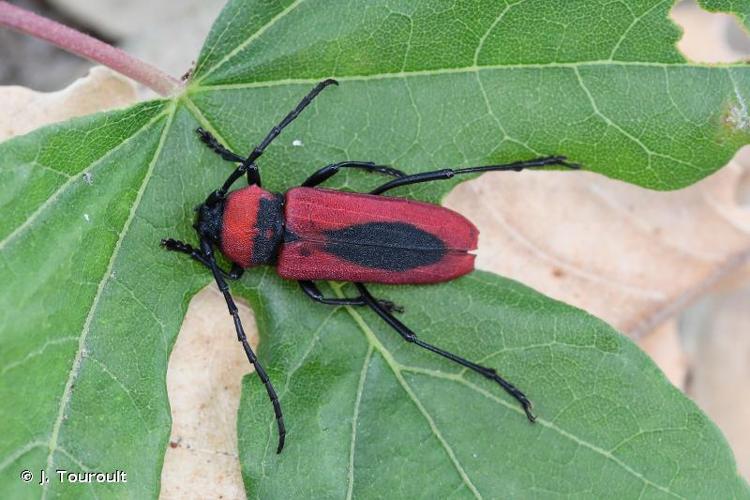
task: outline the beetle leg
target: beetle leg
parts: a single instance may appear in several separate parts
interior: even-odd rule
[[[362,296],[353,298],[331,298],[325,297],[317,286],[312,281],[300,280],[298,282],[305,293],[313,300],[320,303],[328,305],[345,306],[365,306],[367,304]],[[397,305],[390,301],[386,300],[377,300],[381,307],[390,313],[402,313],[404,310],[402,306]]]
[[[181,241],[169,238],[161,240],[161,246],[168,250],[187,254],[193,259],[210,269],[212,268],[205,255],[199,250],[188,244]],[[228,272],[220,268],[218,269],[224,278],[231,280],[238,280],[243,274],[245,269],[233,262],[232,267]]]
[[[241,278],[245,271],[242,267],[235,263],[232,263],[232,267],[228,273],[220,269],[225,276],[227,278],[231,280],[237,280]]]
[[[366,304],[390,326],[400,334],[404,340],[446,358],[479,374],[499,384],[506,392],[520,403],[529,421],[534,422],[536,418],[532,412],[532,405],[524,393],[498,374],[495,369],[479,365],[435,346],[420,340],[415,333],[382,307],[379,303],[369,292],[362,283],[355,284]]]
[[[272,403],[278,427],[279,437],[277,453],[281,452],[284,445],[286,432],[280,402],[273,386],[265,370],[253,351],[248,341],[242,324],[239,315],[237,307],[229,290],[228,285],[224,279],[216,263],[213,253],[211,243],[204,239],[201,239],[201,250],[207,261],[217,284],[225,299],[229,312],[233,319],[238,339],[242,344],[249,362],[254,366],[257,374],[263,384]]]
[[[244,158],[234,153],[221,143],[219,141],[215,136],[201,127],[196,129],[196,131],[199,135],[202,142],[212,150],[224,159],[228,161],[239,163],[243,162]]]
[[[382,307],[389,313],[404,313],[404,307],[393,302],[389,300],[381,299],[377,299],[377,301],[381,307]]]
[[[566,157],[562,156],[548,156],[525,161],[521,161],[508,164],[492,165],[454,169],[444,169],[435,171],[418,173],[395,179],[388,182],[371,191],[370,194],[381,194],[391,189],[402,186],[439,180],[445,180],[450,179],[456,175],[494,171],[521,171],[526,169],[557,165],[574,170],[581,169],[580,165],[574,163],[568,162]]]
[[[377,165],[373,162],[349,161],[345,161],[339,163],[331,164],[324,167],[315,172],[306,179],[302,184],[303,187],[313,187],[319,185],[339,172],[341,168],[359,168],[371,172],[376,172],[396,177],[403,177],[407,175],[404,172],[387,166]]]
[[[298,282],[303,292],[313,300],[320,303],[330,305],[349,305],[360,306],[365,305],[364,301],[361,297],[351,298],[329,298],[325,297],[318,287],[312,281],[300,280]]]

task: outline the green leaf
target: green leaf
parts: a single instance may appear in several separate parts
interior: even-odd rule
[[[737,474],[723,438],[696,406],[682,395],[635,345],[601,321],[581,311],[545,297],[517,283],[485,272],[476,272],[447,286],[377,287],[377,294],[409,306],[402,318],[425,340],[493,367],[529,393],[539,418],[532,426],[518,405],[493,383],[407,343],[369,311],[353,308],[336,309],[289,307],[299,292],[269,274],[252,279],[248,291],[261,330],[274,332],[266,356],[277,361],[273,375],[289,418],[288,448],[280,455],[275,454],[277,435],[265,392],[257,377],[246,376],[238,426],[246,488],[254,498],[506,498],[575,497],[712,498],[747,498],[750,494]]]
[[[653,1],[613,3],[590,0],[567,5],[544,1],[464,3],[366,2],[367,8],[358,3],[296,1],[248,6],[247,2],[230,2],[209,35],[197,67],[190,97],[229,142],[244,149],[253,143],[242,124],[278,108],[278,94],[286,95],[291,86],[298,94],[323,77],[334,76],[343,84],[335,109],[319,107],[326,121],[309,122],[308,132],[316,137],[323,162],[335,152],[398,160],[398,164],[428,167],[501,161],[553,153],[566,154],[592,171],[654,189],[674,189],[690,185],[724,165],[739,147],[749,141],[750,125],[745,93],[750,84],[747,67],[688,65],[674,46],[681,32],[666,18],[672,3]],[[247,89],[255,89],[259,100],[247,98]],[[381,140],[366,142],[369,133]]]
[[[193,240],[192,209],[227,176],[230,167],[196,140],[194,129],[203,125],[241,153],[258,141],[321,77],[337,76],[342,86],[327,91],[271,146],[261,162],[265,186],[278,191],[297,184],[319,166],[349,158],[372,160],[414,172],[440,167],[508,161],[544,154],[563,154],[602,174],[656,189],[677,189],[718,170],[750,136],[746,101],[750,96],[750,69],[740,66],[707,67],[686,64],[673,46],[679,32],[666,17],[671,2],[517,2],[296,2],[231,1],[215,25],[199,59],[193,81],[182,96],[53,126],[0,145],[0,255],[0,366],[0,495],[4,498],[39,497],[40,486],[19,481],[20,470],[126,470],[128,484],[87,486],[50,483],[41,488],[43,497],[156,496],[170,426],[165,384],[166,361],[191,295],[211,280],[204,268],[157,248],[162,236]],[[543,421],[528,425],[500,390],[468,375],[462,382],[454,368],[406,345],[367,313],[314,305],[267,269],[252,271],[237,290],[253,300],[263,341],[259,354],[282,392],[290,432],[288,449],[278,457],[266,443],[274,439],[270,407],[253,376],[242,403],[241,448],[248,491],[255,496],[344,496],[353,476],[352,491],[366,497],[388,492],[410,496],[532,495],[600,491],[605,477],[610,490],[623,495],[750,496],[719,433],[694,405],[669,387],[653,365],[626,340],[589,316],[483,272],[440,287],[378,287],[376,291],[407,306],[402,319],[428,340],[476,359],[505,348],[490,361],[531,394]],[[437,202],[457,181],[400,190],[399,194]],[[348,171],[329,185],[361,190],[382,180]],[[358,393],[360,397],[353,456],[352,423]]]

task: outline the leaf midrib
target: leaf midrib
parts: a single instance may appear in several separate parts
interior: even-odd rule
[[[280,20],[296,9],[305,0],[294,0],[292,3],[277,13],[232,49],[228,53],[212,66],[207,68],[205,72],[192,82],[197,85],[223,66],[239,53],[260,37]],[[667,63],[663,62],[655,63],[628,61],[618,61],[613,59],[626,36],[634,26],[655,8],[663,4],[666,0],[658,1],[650,8],[639,16],[634,16],[633,20],[620,37],[610,53],[610,58],[606,60],[597,60],[566,63],[543,63],[536,66],[548,67],[553,65],[603,64],[643,64],[663,66],[672,65],[678,66],[682,65],[718,67],[727,64],[691,63],[685,60]],[[486,39],[510,10],[517,5],[521,4],[525,0],[520,0],[514,3],[508,3],[499,14],[477,43],[473,57],[473,65],[465,68],[455,68],[458,72],[472,69],[476,70],[480,68],[511,68],[524,66],[520,64],[479,65],[478,60]],[[200,60],[205,61],[220,44],[221,39],[230,28],[234,19],[231,21],[227,22],[222,34],[218,37],[214,45],[210,47],[205,57],[201,54]],[[196,75],[204,68],[202,63],[196,69]]]
[[[354,460],[356,445],[357,428],[362,396],[371,359],[374,349],[371,343],[368,349],[363,362],[362,368],[360,372],[352,418],[350,446],[349,454],[347,492],[346,498],[349,500],[353,499],[354,473]]]
[[[596,60],[594,61],[542,63],[524,63],[500,65],[473,65],[460,67],[365,74],[339,75],[326,73],[317,77],[303,78],[288,78],[269,80],[263,80],[241,83],[200,84],[198,80],[191,82],[186,89],[186,93],[199,93],[209,91],[254,88],[263,88],[299,84],[318,84],[322,79],[331,77],[340,82],[355,81],[363,81],[457,74],[477,73],[485,71],[506,70],[541,69],[578,69],[590,67],[624,67],[665,69],[672,68],[719,69],[729,71],[738,67],[737,63],[705,63],[684,61],[671,63],[653,62]]]
[[[448,68],[450,69],[386,73],[374,75],[355,75],[336,77],[339,82],[354,81],[369,81],[378,79],[395,78],[403,79],[414,76],[465,73],[475,73],[487,104],[489,114],[494,118],[501,130],[505,129],[490,107],[480,77],[480,71],[489,69],[526,68],[545,68],[554,67],[571,69],[579,86],[588,100],[594,114],[606,125],[612,128],[643,151],[649,161],[643,166],[663,189],[669,189],[670,185],[665,181],[654,167],[652,161],[654,157],[663,158],[676,163],[699,170],[699,166],[689,161],[683,160],[666,153],[653,149],[601,111],[593,95],[581,75],[580,68],[588,66],[617,65],[639,67],[655,67],[664,69],[668,66],[700,67],[700,65],[685,62],[668,64],[659,63],[598,61],[591,61],[582,63],[561,63],[482,66],[471,66],[463,68]],[[196,116],[202,115],[188,95],[209,91],[232,90],[255,88],[267,88],[284,85],[306,84],[312,85],[320,81],[322,77],[310,79],[287,79],[248,83],[201,86],[197,83],[190,86],[184,95],[184,100]],[[720,68],[725,70],[734,87],[735,93],[740,103],[745,103],[731,71],[736,65],[704,65],[705,67]],[[216,135],[216,130],[208,129]]]
[[[164,117],[168,111],[162,111],[149,120],[119,143],[113,147],[104,154],[90,163],[86,168],[81,169],[81,171],[74,175],[67,175],[67,180],[62,184],[20,224],[19,224],[4,237],[0,241],[0,250],[2,250],[10,243],[30,227],[33,223],[44,211],[53,206],[60,196],[66,192],[69,187],[99,166],[105,163],[110,156],[128,144],[155,123]]]
[[[400,364],[395,360],[390,352],[382,344],[367,323],[353,306],[343,306],[363,332],[370,346],[368,351],[374,349],[378,351],[391,369],[396,379],[427,422],[433,435],[437,438],[463,482],[478,500],[483,498],[471,480],[449,444],[445,439],[429,413],[403,377],[400,368]],[[332,282],[328,282],[338,298],[345,298],[341,290],[342,285]]]
[[[54,456],[59,447],[59,434],[64,418],[64,414],[72,395],[72,387],[80,371],[85,345],[98,304],[104,290],[111,277],[112,270],[117,259],[123,241],[128,233],[132,222],[139,207],[143,195],[148,186],[155,166],[159,158],[175,115],[176,108],[174,101],[166,111],[158,116],[167,115],[167,120],[162,131],[158,144],[130,211],[116,242],[106,270],[102,276],[82,329],[76,354],[69,373],[58,408],[58,413],[51,432],[48,444],[49,451],[45,468],[48,478],[54,463]],[[45,499],[48,491],[49,481],[43,485],[41,498]]]

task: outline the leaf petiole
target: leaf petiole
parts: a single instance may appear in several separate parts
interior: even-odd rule
[[[4,0],[0,0],[0,26],[4,26],[14,30],[46,41],[61,48],[66,51],[108,67],[142,84],[163,96],[169,96],[178,93],[183,87],[182,83],[159,69],[145,62],[130,55],[124,51],[62,24],[11,4]]]

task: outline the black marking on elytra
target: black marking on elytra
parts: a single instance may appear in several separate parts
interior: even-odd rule
[[[325,232],[326,238],[324,250],[344,260],[366,267],[399,272],[433,264],[439,262],[446,253],[445,245],[439,238],[411,224],[400,222],[373,222],[362,224],[352,225],[344,228]]]
[[[283,234],[284,227],[283,218],[283,204],[284,200],[283,195],[278,194],[274,194],[272,199],[264,198],[260,198],[256,220],[256,227],[258,232],[253,241],[252,256],[252,265],[271,264],[275,262]]]

